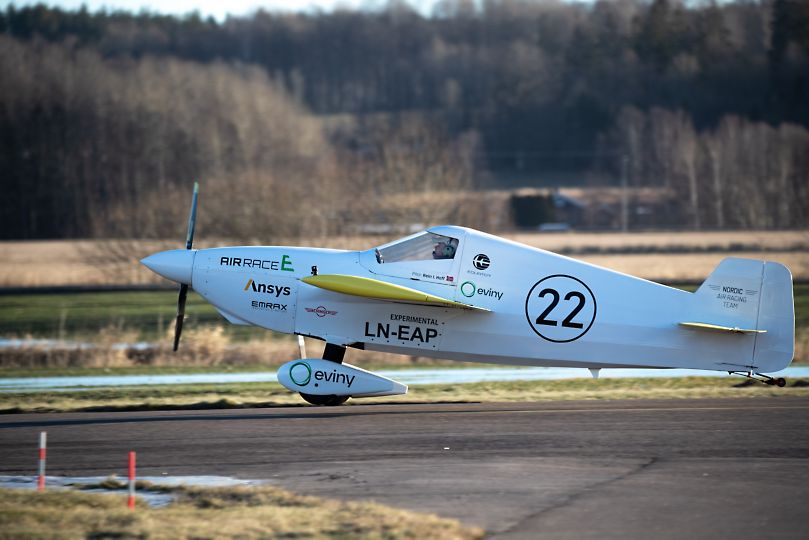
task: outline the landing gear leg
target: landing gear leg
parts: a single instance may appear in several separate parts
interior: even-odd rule
[[[301,397],[310,404],[321,406],[335,406],[343,404],[348,400],[350,396],[330,395],[321,395],[307,394],[300,392]],[[342,364],[345,354],[346,348],[342,346],[327,343],[323,353],[323,359],[340,364]]]
[[[346,352],[346,348],[342,346],[336,345],[330,343],[326,343],[322,358],[339,364],[342,364]]]
[[[769,385],[774,385],[782,388],[786,386],[786,380],[783,378],[774,378],[764,374],[749,372],[742,372],[730,371],[729,374],[736,374],[747,378],[753,380]]]

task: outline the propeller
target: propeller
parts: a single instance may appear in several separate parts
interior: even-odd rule
[[[188,288],[188,284],[181,284],[179,291],[177,314],[175,324],[173,351],[177,352],[182,332]],[[199,188],[198,182],[195,182],[193,192],[191,207],[189,215],[186,243],[186,250],[192,249],[196,218],[197,205]]]

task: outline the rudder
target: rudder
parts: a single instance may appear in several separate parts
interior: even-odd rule
[[[758,335],[754,347],[753,364],[759,367],[759,372],[770,373],[780,371],[788,366],[794,357],[795,329],[793,286],[792,276],[789,270],[783,264],[772,262],[766,262],[763,269],[762,283],[758,319],[758,328],[765,329],[766,333]]]

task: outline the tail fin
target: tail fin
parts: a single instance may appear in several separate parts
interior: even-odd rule
[[[751,359],[728,359],[729,364],[738,363],[739,368],[748,367],[753,371],[766,373],[778,371],[788,366],[794,356],[794,307],[792,277],[788,269],[779,263],[737,258],[725,258],[695,293],[692,316],[695,323],[718,327],[750,335],[753,342]]]
[[[794,358],[795,330],[795,320],[792,276],[789,270],[782,264],[771,262],[766,262],[764,268],[758,322],[759,327],[769,331],[765,334],[757,337],[754,352],[754,364],[760,366],[760,372],[774,372],[786,368]]]

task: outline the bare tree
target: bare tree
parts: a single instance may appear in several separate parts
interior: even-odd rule
[[[708,134],[703,137],[707,155],[710,171],[714,212],[715,226],[721,229],[725,228],[724,201],[722,166],[720,155],[722,150],[719,138],[714,134]]]

